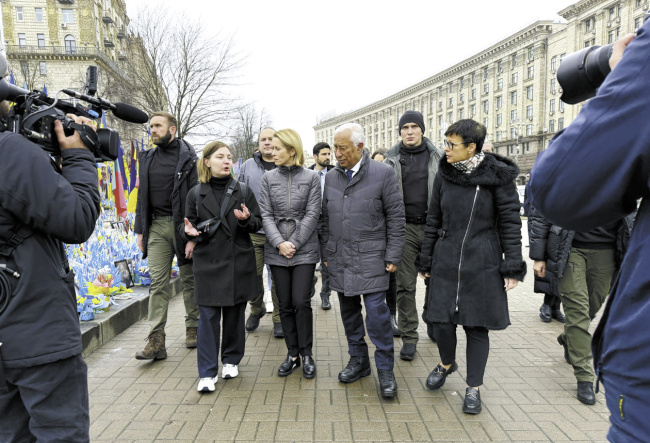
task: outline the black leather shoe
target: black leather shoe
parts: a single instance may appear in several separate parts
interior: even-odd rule
[[[581,402],[587,405],[594,405],[596,402],[596,400],[592,382],[577,381],[577,399]]]
[[[280,323],[274,323],[273,328],[273,334],[275,338],[280,338],[278,339],[284,338],[283,330],[282,328],[282,324]]]
[[[432,342],[436,343],[436,340],[434,334],[434,328],[433,324],[427,323],[427,335],[430,339]]]
[[[370,375],[371,371],[369,357],[365,356],[366,357],[351,357],[349,362],[347,366],[339,373],[338,378],[341,382],[347,383],[351,383],[356,381],[363,377]]]
[[[262,313],[263,314],[259,315],[250,314],[246,322],[245,327],[245,328],[247,332],[251,332],[255,330],[259,327],[260,321],[260,319],[266,314]]]
[[[322,301],[322,305],[321,305],[323,310],[329,310],[331,309],[330,296],[328,295],[325,295],[321,296]]]
[[[432,390],[438,389],[444,385],[447,376],[454,372],[459,368],[456,362],[453,362],[449,369],[447,371],[441,364],[437,365],[434,369],[429,375],[426,381],[426,387]]]
[[[550,305],[544,304],[543,304],[540,309],[540,313],[539,315],[540,319],[544,322],[551,322],[552,320],[552,316],[551,309]]]
[[[481,412],[482,408],[479,389],[471,387],[466,388],[466,393],[462,409],[464,413],[469,414],[477,415]]]
[[[401,335],[401,333],[398,327],[396,319],[396,315],[390,315],[391,319],[392,335],[395,337],[400,337]]]
[[[303,359],[303,374],[304,378],[309,379],[313,379],[316,375],[316,368],[315,363],[312,357],[313,356],[305,356]]]
[[[397,392],[397,384],[395,379],[393,370],[380,369],[378,372],[380,387],[381,396],[385,398],[392,398],[396,396]]]
[[[565,323],[566,321],[565,316],[561,311],[560,309],[556,309],[558,310],[553,310],[551,315],[553,319],[554,319],[561,323]]]
[[[557,338],[558,343],[563,346],[564,350],[564,356],[565,360],[568,364],[572,365],[569,355],[568,346],[563,335],[561,333]]]
[[[278,376],[285,377],[291,374],[295,368],[299,367],[301,363],[299,357],[295,358],[295,361],[291,355],[288,355],[286,360],[281,364],[278,370]]]
[[[414,360],[415,356],[416,348],[416,344],[412,343],[405,343],[402,348],[400,352],[400,357],[401,359],[406,361],[410,361]]]

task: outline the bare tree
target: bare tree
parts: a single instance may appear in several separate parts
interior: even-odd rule
[[[36,83],[37,80],[40,76],[40,63],[36,60],[29,59],[25,60],[20,60],[20,70],[21,77],[17,76],[15,78],[17,85],[21,87],[26,84],[26,89],[31,90],[29,91],[36,89],[41,90],[43,86]],[[21,78],[24,82],[20,83]],[[15,68],[13,72],[16,72]]]
[[[140,12],[137,18],[131,22],[133,37],[130,43],[130,55],[132,60],[128,74],[139,87],[134,97],[134,104],[149,112],[168,109],[177,118],[179,125],[178,136],[224,133],[224,123],[230,118],[236,102],[230,94],[238,71],[245,59],[235,51],[232,37],[222,37],[218,34],[211,35],[201,22],[179,16],[170,16],[164,8],[149,8]]]
[[[236,113],[237,122],[235,123],[236,127],[234,134],[231,135],[232,142],[230,146],[233,159],[241,158],[245,160],[251,157],[258,144],[259,133],[266,127],[271,126],[271,121],[270,117],[264,108],[258,112],[254,104],[248,103],[237,108]]]

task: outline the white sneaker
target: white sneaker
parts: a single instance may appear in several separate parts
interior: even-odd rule
[[[218,380],[218,376],[213,377],[201,378],[198,384],[198,386],[197,390],[200,392],[214,392],[215,390],[215,384],[216,384]]]
[[[237,365],[229,364],[224,364],[223,368],[222,369],[222,378],[227,379],[229,379],[234,378],[238,376],[238,367]]]

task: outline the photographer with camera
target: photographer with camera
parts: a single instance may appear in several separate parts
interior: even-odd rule
[[[585,231],[617,221],[637,209],[637,199],[643,198],[624,260],[592,342],[594,364],[599,381],[603,381],[607,405],[611,413],[608,439],[619,442],[648,441],[650,436],[650,341],[647,325],[650,318],[650,249],[647,244],[650,233],[650,206],[645,199],[650,193],[650,101],[647,96],[650,83],[650,21],[646,20],[635,37],[630,34],[615,43],[608,59],[612,71],[599,88],[594,98],[585,105],[573,123],[555,136],[547,149],[539,155],[532,173],[529,191],[533,206],[551,221],[567,229]],[[569,63],[566,67],[580,73],[588,71],[588,63]]]
[[[81,355],[82,343],[77,311],[73,271],[69,268],[63,243],[83,243],[92,233],[100,211],[100,199],[95,157],[84,144],[77,131],[66,137],[62,123],[57,120],[53,126],[61,150],[62,170],[58,169],[45,151],[38,145],[17,134],[6,131],[0,133],[0,268],[0,441],[50,441],[89,442],[89,416],[87,367]],[[68,114],[69,118],[89,131],[95,128],[90,119]],[[9,112],[8,101],[2,101],[0,117],[4,122]]]

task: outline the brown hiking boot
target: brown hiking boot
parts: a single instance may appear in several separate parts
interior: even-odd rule
[[[160,332],[155,332],[146,338],[147,343],[144,350],[136,353],[135,358],[139,360],[159,360],[167,358],[167,354],[165,344],[165,336]]]
[[[195,327],[187,327],[186,330],[186,348],[196,348],[197,346],[197,328]]]

